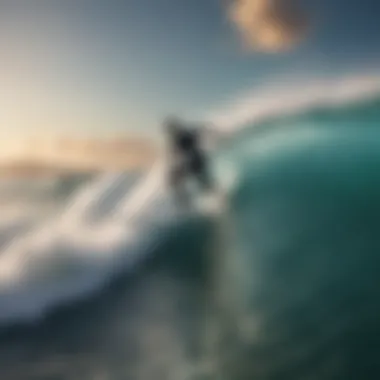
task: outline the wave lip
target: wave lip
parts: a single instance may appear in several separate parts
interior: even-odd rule
[[[296,114],[320,107],[337,107],[352,103],[374,99],[380,95],[380,73],[362,75],[353,75],[328,79],[292,79],[288,77],[283,80],[279,79],[255,90],[244,93],[218,111],[212,113],[205,118],[227,134],[237,132],[249,124],[257,124],[273,118],[278,118]]]

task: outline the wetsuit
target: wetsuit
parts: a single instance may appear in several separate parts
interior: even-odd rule
[[[172,149],[174,153],[174,166],[172,169],[170,179],[171,185],[175,187],[181,184],[182,181],[188,176],[194,176],[202,186],[204,188],[210,188],[211,184],[210,177],[208,173],[208,163],[207,158],[201,147],[201,139],[200,132],[195,129],[191,130],[187,129],[182,129],[175,132],[172,137]]]

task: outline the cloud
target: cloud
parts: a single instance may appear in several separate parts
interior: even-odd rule
[[[259,50],[267,52],[276,52],[288,49],[292,47],[300,41],[306,34],[308,27],[308,20],[306,16],[302,11],[297,0],[231,0],[227,10],[229,19],[236,28],[242,39],[244,46],[251,50]]]

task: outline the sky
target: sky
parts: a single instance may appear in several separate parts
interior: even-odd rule
[[[3,141],[28,136],[75,135],[105,136],[133,131],[148,134],[156,133],[163,118],[169,114],[176,114],[188,118],[199,118],[258,85],[299,74],[317,73],[330,77],[346,71],[364,72],[376,68],[380,62],[380,2],[376,0],[300,0],[299,4],[286,0],[67,0],[0,1],[0,135]],[[270,3],[275,4],[275,10],[268,7]]]

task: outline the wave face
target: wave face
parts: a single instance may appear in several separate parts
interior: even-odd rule
[[[14,209],[0,216],[0,321],[4,326],[18,322],[38,321],[56,308],[80,300],[84,307],[70,311],[60,310],[32,333],[12,336],[13,352],[6,350],[9,341],[0,342],[0,353],[8,355],[0,366],[1,378],[27,379],[30,373],[67,378],[107,378],[156,379],[158,369],[164,378],[179,378],[202,373],[204,365],[214,373],[220,372],[229,379],[301,379],[310,378],[339,379],[376,378],[380,311],[378,274],[380,241],[378,237],[380,201],[379,96],[358,96],[331,106],[307,101],[307,107],[288,113],[275,112],[239,132],[239,127],[229,127],[230,142],[215,154],[215,172],[219,182],[230,193],[229,212],[213,224],[211,240],[202,215],[189,216],[176,209],[163,185],[163,167],[158,163],[145,177],[137,178],[125,173],[109,173],[83,184],[71,195],[57,199],[55,187],[50,188],[52,202],[46,208],[46,186],[42,204],[37,198],[15,200]],[[212,344],[212,354],[199,364],[200,346],[205,334],[200,331],[205,311],[202,302],[211,307],[220,292],[222,307],[212,317],[212,326],[219,326],[217,338]],[[21,354],[25,369],[12,368],[12,376],[6,377],[7,363],[16,367]],[[122,289],[107,286],[117,277],[123,277]],[[87,304],[89,296],[105,291],[94,304]],[[208,266],[193,257],[208,255]],[[82,375],[67,375],[75,370],[88,372]]]
[[[267,121],[241,133],[222,155],[225,160],[233,162],[241,180],[233,195],[234,253],[224,268],[220,278],[229,277],[230,301],[225,303],[225,314],[233,314],[233,323],[222,322],[219,369],[228,379],[296,379],[315,378],[332,379],[377,378],[380,369],[377,358],[380,347],[380,297],[379,262],[380,240],[379,236],[380,184],[380,98],[376,97],[337,107],[313,107],[301,112]]]

